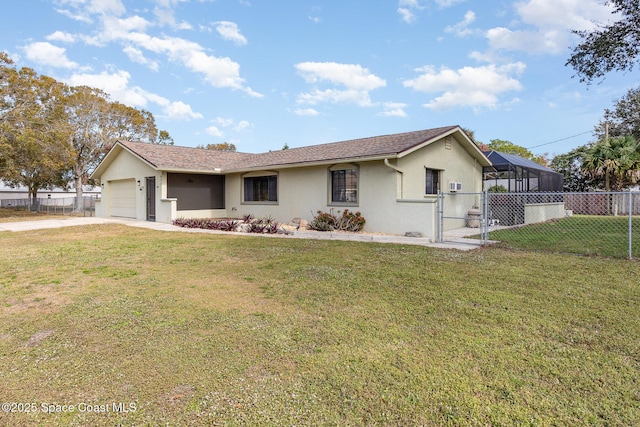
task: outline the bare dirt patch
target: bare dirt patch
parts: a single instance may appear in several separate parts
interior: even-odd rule
[[[65,291],[55,289],[51,286],[44,286],[36,291],[30,291],[23,297],[16,297],[8,299],[0,308],[0,314],[18,314],[30,311],[36,311],[44,313],[50,313],[58,310],[69,303],[71,299]]]
[[[54,334],[54,330],[48,329],[50,330],[45,330],[37,332],[30,337],[25,343],[24,345],[27,347],[35,347],[37,346],[43,341],[49,337]]]

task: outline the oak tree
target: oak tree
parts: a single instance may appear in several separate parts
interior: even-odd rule
[[[574,69],[581,82],[590,83],[596,79],[602,78],[611,71],[631,71],[640,59],[640,8],[638,0],[608,0],[604,3],[614,7],[613,15],[616,20],[609,24],[597,24],[595,29],[586,31],[573,30],[573,33],[579,36],[582,41],[572,49],[572,53],[565,65],[570,66]]]
[[[38,190],[64,185],[70,161],[70,151],[66,142],[70,132],[60,100],[64,98],[65,86],[50,77],[38,75],[35,71],[29,68],[15,69],[6,56],[1,58],[0,71],[0,172],[0,177],[11,186],[25,186],[28,190],[29,198],[36,199]]]
[[[603,118],[599,124],[595,129],[595,136],[600,140],[611,137],[630,135],[640,141],[640,88],[632,88],[620,99],[616,101],[613,109],[606,109]]]

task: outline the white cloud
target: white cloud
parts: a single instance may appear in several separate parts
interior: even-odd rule
[[[326,90],[317,90],[307,93],[300,94],[298,98],[297,102],[301,104],[306,104],[315,105],[328,102],[333,103],[349,103],[356,104],[360,106],[371,106],[372,104],[369,94],[365,91],[351,90],[341,90],[330,89]]]
[[[531,54],[558,54],[564,51],[569,44],[569,34],[551,30],[543,31],[525,31],[519,30],[515,31],[502,27],[496,27],[487,31],[486,35],[489,42],[489,46],[494,50],[526,51]]]
[[[226,57],[221,58],[206,54],[202,46],[196,43],[180,38],[167,37],[159,38],[140,33],[131,33],[126,35],[127,40],[154,53],[166,55],[170,61],[183,65],[190,70],[203,75],[207,83],[216,88],[228,88],[242,90],[252,97],[262,97],[263,95],[244,85],[244,79],[240,77],[239,64]]]
[[[56,8],[55,10],[60,14],[76,21],[83,22],[88,24],[92,24],[94,22],[93,21],[89,15],[85,12],[78,13],[67,9]]]
[[[115,17],[109,16],[102,19],[102,27],[98,33],[93,38],[95,39],[95,43],[100,45],[115,41],[119,41],[128,38],[129,34],[136,33],[144,33],[148,28],[152,26],[152,23],[144,18],[139,16],[133,16],[122,19]]]
[[[163,107],[163,113],[170,119],[176,121],[187,121],[193,119],[199,119],[203,118],[202,114],[193,112],[190,106],[181,101],[175,101],[169,103]]]
[[[66,53],[66,49],[58,47],[47,42],[35,42],[25,46],[24,49],[26,57],[30,60],[43,65],[59,68],[75,69],[80,66],[76,63],[68,59]]]
[[[407,104],[403,103],[387,102],[383,103],[384,111],[378,114],[379,116],[392,117],[409,117],[405,111]]]
[[[319,112],[316,110],[312,108],[305,108],[303,109],[297,109],[293,112],[297,115],[304,116],[318,116]]]
[[[239,45],[247,45],[247,40],[240,32],[236,23],[231,22],[227,21],[220,21],[216,23],[216,31],[221,35],[223,39],[234,42]]]
[[[490,65],[479,67],[466,67],[456,70],[443,67],[439,70],[429,66],[415,70],[422,74],[414,79],[403,81],[404,86],[425,93],[443,93],[423,106],[436,110],[444,110],[459,106],[477,108],[497,108],[500,104],[498,96],[506,92],[519,91],[522,87],[521,83],[514,77],[524,73],[525,66],[521,61],[502,66]]]
[[[138,108],[147,106],[148,96],[144,96],[144,92],[138,88],[129,88],[130,73],[120,70],[114,73],[102,72],[98,74],[76,73],[66,80],[66,83],[72,86],[86,86],[98,88],[109,94],[111,99]]]
[[[146,58],[141,50],[131,46],[128,46],[124,48],[123,47],[123,51],[128,57],[131,61],[146,66],[150,69],[154,71],[158,71],[159,65],[157,61],[149,60],[151,59]]]
[[[499,27],[489,29],[486,33],[490,48],[494,50],[522,51],[532,54],[562,54],[571,43],[571,30],[586,30],[594,28],[594,22],[606,22],[611,19],[612,7],[603,4],[597,0],[529,0],[514,3],[514,8],[521,22],[530,27],[524,29]]]
[[[111,15],[120,16],[126,12],[126,8],[120,0],[91,0],[87,1],[79,0],[54,0],[54,4],[61,7],[56,9],[57,12],[72,19],[82,22],[89,23],[93,22],[91,15]]]
[[[112,43],[123,43],[126,47],[125,53],[134,61],[143,63],[153,68],[159,65],[162,61],[154,62],[146,59],[143,50],[147,50],[156,54],[165,56],[170,61],[182,65],[192,72],[202,75],[208,84],[216,88],[227,88],[243,91],[251,97],[263,97],[260,93],[245,85],[245,81],[240,75],[240,65],[227,57],[218,57],[208,54],[202,45],[185,39],[167,36],[155,37],[145,33],[154,24],[137,15],[119,18],[126,11],[120,0],[91,0],[87,2],[80,0],[57,0],[59,5],[81,12],[90,17],[97,14],[97,18],[100,22],[94,35],[82,37],[86,44],[100,46]],[[163,10],[172,8],[183,0],[157,0],[158,7]]]
[[[74,73],[64,82],[71,86],[87,86],[100,89],[109,94],[111,99],[136,107],[146,106],[146,99],[138,94],[132,93],[127,96],[128,84],[131,75],[122,69],[114,73],[102,72],[97,74],[83,73]]]
[[[233,129],[240,132],[247,130],[253,127],[253,125],[249,122],[245,120],[241,120],[241,121],[237,123],[237,124]]]
[[[47,40],[52,41],[63,42],[68,43],[72,43],[76,41],[76,37],[73,34],[67,33],[60,31],[55,31],[55,32],[45,37]]]
[[[242,132],[247,130],[253,127],[251,123],[245,120],[240,120],[242,121],[237,122],[233,119],[229,118],[217,117],[211,121],[215,122],[214,123],[221,127],[226,128],[230,127],[235,131]],[[219,129],[216,125],[211,127],[215,129]],[[221,135],[213,135],[216,136],[223,136]]]
[[[144,90],[137,86],[133,87],[129,87],[130,73],[120,70],[113,73],[104,72],[97,74],[74,74],[65,82],[72,86],[88,86],[98,88],[109,94],[111,99],[136,108],[147,108],[148,103],[153,103],[159,105],[162,109],[162,115],[171,120],[181,121],[202,118],[202,114],[193,112],[190,106],[181,101],[171,101],[159,95]]]
[[[224,135],[224,133],[219,129],[215,126],[211,126],[205,129],[205,133],[210,136],[222,138]]]
[[[86,3],[87,5],[87,9],[90,13],[95,14],[121,15],[125,13],[126,9],[121,0],[91,0]],[[70,0],[69,3],[75,3],[75,0]]]
[[[300,94],[298,98],[299,103],[315,105],[322,102],[345,103],[354,103],[361,106],[368,106],[372,104],[370,99],[369,91],[386,86],[386,81],[374,75],[367,69],[355,64],[341,64],[333,62],[304,62],[295,65],[299,73],[306,82],[314,85],[325,84],[341,86],[345,89],[315,89],[311,92]]]
[[[405,22],[410,24],[411,23],[415,22],[416,18],[415,14],[410,9],[406,8],[398,8],[397,11],[400,16],[401,14],[401,19]]]
[[[605,22],[611,19],[611,14],[614,9],[612,6],[603,5],[601,1],[597,0],[530,0],[516,3],[515,7],[523,22],[533,25],[538,28],[567,29],[586,30],[595,28],[594,22]]]
[[[298,71],[308,83],[317,83],[321,81],[327,81],[334,84],[340,84],[352,88],[370,90],[387,85],[384,80],[370,73],[368,69],[362,67],[356,64],[341,64],[333,62],[304,62],[296,65]]]
[[[424,7],[421,5],[419,0],[399,0],[398,4],[400,5],[398,6],[404,6],[416,9],[420,9]]]
[[[156,6],[153,10],[154,15],[156,16],[158,24],[161,26],[167,25],[179,30],[188,30],[193,28],[188,22],[183,21],[179,23],[176,22],[174,8],[180,3],[186,0],[155,0]]]
[[[436,2],[440,8],[447,8],[457,4],[465,2],[467,0],[436,0]]]
[[[228,127],[232,125],[233,125],[234,121],[233,119],[229,119],[220,117],[218,117],[213,121],[223,127]]]
[[[402,20],[407,23],[411,23],[415,22],[417,18],[416,13],[424,9],[424,7],[419,0],[399,0],[398,3],[397,13],[400,15]]]
[[[463,21],[461,21],[453,25],[446,27],[444,31],[448,33],[454,33],[456,36],[463,37],[467,36],[473,33],[473,30],[469,29],[469,25],[475,21],[476,17],[475,13],[472,11],[466,11]]]

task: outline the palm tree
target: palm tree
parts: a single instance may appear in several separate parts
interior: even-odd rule
[[[606,191],[614,190],[619,191],[628,186],[637,183],[640,179],[640,145],[633,136],[621,136],[613,138],[599,141],[593,145],[587,150],[583,159],[582,168],[585,175],[598,179],[604,178]]]
[[[590,147],[586,152],[583,158],[582,169],[585,174],[592,178],[599,179],[604,178],[606,191],[620,191],[624,188],[637,182],[640,178],[640,144],[631,136],[621,136],[610,139],[601,140]],[[607,195],[607,212],[617,215],[617,205],[611,206],[612,195]]]

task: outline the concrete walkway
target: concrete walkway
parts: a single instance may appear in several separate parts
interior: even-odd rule
[[[114,218],[84,217],[70,217],[61,219],[50,219],[0,223],[0,232],[4,231],[17,232],[56,228],[97,224],[121,224],[129,226],[164,231],[218,234],[229,235],[255,236],[273,238],[289,238],[370,242],[415,245],[447,249],[468,250],[480,248],[482,243],[476,239],[457,239],[441,243],[432,243],[428,238],[408,237],[402,236],[359,233],[323,232],[307,231],[295,231],[291,234],[259,234],[239,233],[210,230],[185,228],[163,223]]]

